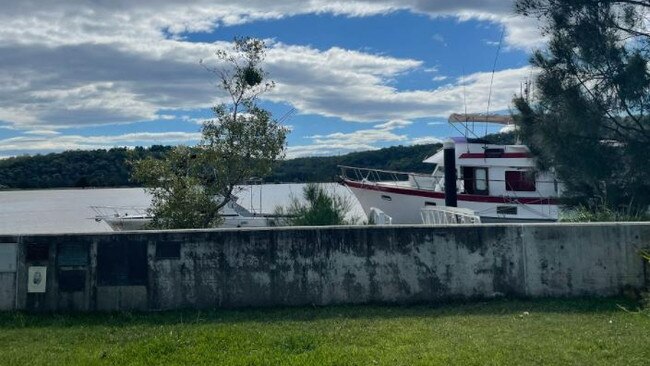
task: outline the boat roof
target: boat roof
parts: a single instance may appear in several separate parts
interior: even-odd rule
[[[461,161],[467,164],[482,166],[503,165],[504,163],[516,165],[528,166],[533,164],[528,146],[522,145],[514,145],[492,144],[483,139],[477,139],[462,137],[452,137],[451,140],[456,144],[456,159],[458,165]],[[444,166],[444,150],[440,149],[437,153],[422,161],[425,163],[436,164],[440,166]],[[489,156],[490,151],[496,154]]]

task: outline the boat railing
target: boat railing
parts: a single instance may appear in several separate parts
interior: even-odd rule
[[[423,224],[428,225],[455,224],[476,224],[481,223],[481,219],[473,210],[462,208],[439,206],[429,206],[421,209],[421,216]]]
[[[341,170],[341,178],[351,181],[358,182],[363,184],[367,183],[390,182],[411,182],[415,187],[423,189],[431,189],[439,180],[430,174],[398,171],[379,169],[354,167],[350,166],[338,165]]]
[[[96,218],[108,218],[131,217],[142,217],[149,216],[148,207],[126,206],[89,206],[96,214]]]
[[[347,180],[364,184],[373,184],[381,182],[406,183],[416,188],[440,191],[444,191],[444,177],[436,175],[398,171],[379,169],[354,167],[350,166],[339,165],[341,172],[341,178]],[[498,195],[512,200],[514,204],[521,194],[532,194],[539,197],[540,202],[551,201],[553,196],[557,195],[558,180],[535,180],[535,191],[522,191],[516,190],[511,187]],[[502,184],[507,187],[510,181],[504,179],[482,178],[467,178],[462,176],[457,178],[457,189],[458,193],[468,193],[465,186],[468,183],[474,184],[479,181],[488,187],[494,184]]]

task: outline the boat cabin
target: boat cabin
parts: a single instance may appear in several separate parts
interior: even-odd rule
[[[558,195],[558,184],[552,174],[536,171],[535,162],[528,148],[524,145],[501,145],[491,144],[481,139],[454,138],[457,175],[458,179],[458,190],[461,194],[516,197],[523,194],[527,196],[538,195],[545,197]],[[423,162],[437,165],[432,175],[436,183],[435,191],[444,191],[444,151],[443,149]]]

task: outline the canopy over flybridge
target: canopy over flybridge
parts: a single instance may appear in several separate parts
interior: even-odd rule
[[[475,113],[470,114],[458,113],[452,113],[449,117],[448,122],[453,123],[480,122],[494,123],[498,124],[507,125],[514,125],[514,120],[512,116],[508,115],[487,114]]]

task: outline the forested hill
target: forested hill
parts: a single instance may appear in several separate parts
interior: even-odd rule
[[[338,156],[299,158],[284,161],[277,166],[270,177],[265,180],[268,182],[335,182],[341,170],[336,165],[345,165],[366,168],[393,170],[418,173],[432,173],[434,166],[430,164],[425,164],[421,161],[434,154],[441,148],[443,144],[427,144],[429,145],[395,146],[373,151],[356,152]],[[513,132],[488,134],[484,139],[494,144],[514,144],[516,139]]]
[[[397,146],[371,151],[356,152],[338,156],[297,158],[281,162],[274,170],[273,174],[265,180],[272,182],[325,182],[336,181],[341,170],[336,166],[341,165],[412,172],[432,172],[434,167],[430,164],[425,164],[421,161],[432,155],[441,148],[441,144],[426,144],[428,145]]]
[[[41,155],[16,157],[0,160],[0,189],[79,187],[122,187],[139,185],[130,180],[131,168],[128,162],[150,156],[161,157],[170,150],[170,146],[156,146],[148,148],[138,147],[134,149],[114,148],[109,150],[71,151]],[[337,165],[343,165],[401,171],[431,173],[434,166],[421,162],[441,148],[441,144],[427,144],[429,145],[397,146],[371,151],[356,152],[338,156],[297,158],[279,162],[270,176],[265,178],[266,182],[274,183],[301,182],[335,182],[340,172]],[[514,134],[508,133],[485,136],[488,141],[500,144],[514,144]]]
[[[0,160],[0,188],[44,188],[67,187],[104,187],[137,186],[129,180],[131,172],[130,165],[126,162],[130,159],[139,159],[148,156],[162,157],[172,147],[164,146],[153,146],[149,148],[138,147],[134,149],[118,148],[107,150],[92,150],[88,151],[78,150],[44,155],[24,156],[14,157]]]
[[[149,156],[162,157],[171,147],[165,146],[153,146],[149,148],[138,148],[131,150],[116,148],[108,150],[72,151],[42,155],[16,157],[0,160],[0,188],[32,188],[83,187],[104,187],[137,186],[130,178],[130,171],[129,159],[139,159]],[[372,151],[357,152],[339,156],[298,158],[282,161],[275,168],[273,174],[265,179],[268,182],[322,182],[335,181],[339,171],[336,165],[346,165],[418,172],[432,172],[433,165],[420,163],[423,159],[433,154],[441,147],[438,143],[432,145],[398,146]]]

